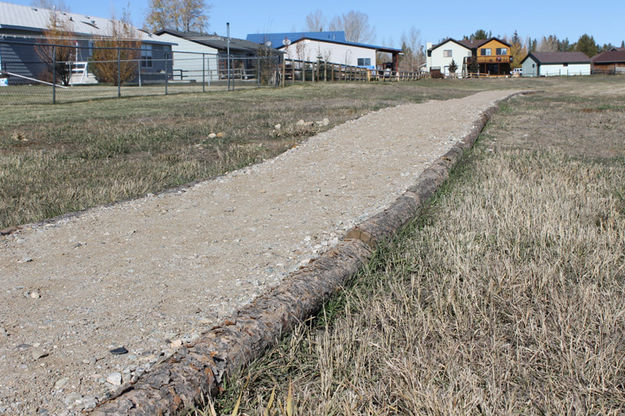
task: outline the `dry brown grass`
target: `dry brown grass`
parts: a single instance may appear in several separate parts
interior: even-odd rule
[[[447,98],[467,95],[471,92],[451,89],[441,92],[416,85],[311,85],[272,90],[249,90],[230,93],[191,94],[98,101],[56,105],[13,104],[0,110],[0,228],[41,220],[62,214],[160,191],[194,181],[203,180],[277,155],[317,132],[376,109],[405,102],[413,102],[431,98]],[[318,121],[324,118],[330,119],[330,126],[293,127],[298,120]],[[279,135],[274,130],[275,124],[282,124]],[[210,133],[223,133],[222,137],[210,138]]]
[[[296,415],[546,414],[622,414],[625,404],[625,167],[625,113],[601,109],[619,102],[620,97],[584,98],[552,93],[517,99],[504,106],[489,125],[475,149],[457,169],[430,206],[397,240],[383,249],[353,283],[314,320],[301,325],[277,347],[243,373],[230,379],[216,406],[219,414],[230,414],[234,402],[241,396],[239,414],[264,415],[273,388],[276,392],[275,403],[285,404],[292,381]],[[286,414],[285,408],[274,404],[269,414]]]

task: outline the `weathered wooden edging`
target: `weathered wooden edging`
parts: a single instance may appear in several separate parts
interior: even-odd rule
[[[100,416],[119,415],[172,415],[191,407],[207,395],[214,393],[225,376],[259,357],[298,322],[305,320],[320,310],[323,304],[353,276],[370,257],[378,243],[389,238],[417,214],[417,210],[431,198],[437,189],[447,178],[452,167],[459,161],[465,150],[472,147],[485,125],[497,108],[496,104],[483,112],[469,134],[438,159],[420,175],[415,185],[410,188],[388,208],[350,230],[339,244],[305,267],[293,273],[277,287],[257,298],[238,312],[236,316],[213,328],[192,344],[184,345],[170,357],[145,374],[134,384],[120,391],[113,397],[99,405],[91,414]]]

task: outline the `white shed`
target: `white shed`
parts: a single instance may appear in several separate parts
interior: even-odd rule
[[[525,57],[521,63],[523,77],[552,76],[570,76],[591,75],[591,59],[582,52],[532,52]]]
[[[173,57],[173,74],[174,80],[178,80],[196,82],[209,82],[218,80],[218,49],[210,46],[203,43],[201,38],[194,39],[188,34],[183,34],[169,30],[164,30],[156,33],[159,40],[173,43],[172,49]]]
[[[427,46],[427,50],[426,65],[428,72],[439,71],[446,77],[450,75],[449,68],[453,59],[457,67],[455,72],[457,77],[462,77],[465,72],[465,58],[472,56],[472,49],[453,39],[448,39],[434,46],[429,42]]]

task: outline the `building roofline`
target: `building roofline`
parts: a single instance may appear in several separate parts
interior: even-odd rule
[[[470,50],[473,49],[469,47],[452,38],[448,38],[444,40],[436,45],[434,45],[429,49],[427,50],[431,51],[435,51],[434,50],[451,41],[451,42],[455,43],[460,46],[466,49]]]
[[[329,43],[339,44],[358,47],[369,49],[373,49],[377,51],[389,53],[402,53],[401,49],[392,48],[381,46],[366,44],[359,43],[346,41],[345,42],[341,41],[321,39],[304,37],[293,42],[292,44],[305,40]],[[282,49],[287,47],[283,45],[276,49]]]
[[[542,64],[580,64],[582,63],[585,64],[587,63],[590,64],[592,59],[588,58],[585,60],[578,60],[556,61],[541,61],[540,58],[535,55],[534,52],[530,52],[520,63],[522,65],[528,58],[532,57],[537,63]],[[563,51],[561,52],[563,53],[567,53],[569,52]]]

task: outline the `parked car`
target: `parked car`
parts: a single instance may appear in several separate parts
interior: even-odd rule
[[[520,68],[515,68],[509,73],[514,77],[521,77],[522,75],[522,68],[518,67]]]

